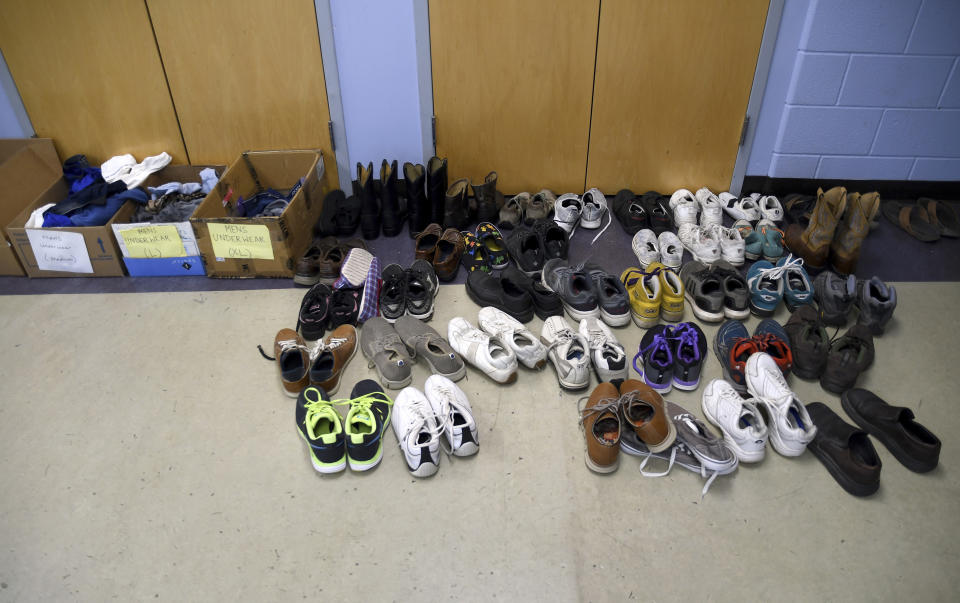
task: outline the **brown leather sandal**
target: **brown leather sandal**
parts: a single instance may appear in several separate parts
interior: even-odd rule
[[[926,210],[918,205],[905,203],[897,201],[889,201],[882,204],[882,212],[890,223],[898,226],[916,239],[926,242],[933,242],[940,238],[939,229],[932,223]]]
[[[950,204],[929,198],[919,198],[917,202],[920,207],[924,209],[927,213],[931,223],[938,228],[941,236],[953,238],[960,238],[960,219],[954,208]]]
[[[433,260],[436,250],[437,245],[441,238],[443,232],[440,226],[435,223],[431,223],[423,231],[418,234],[415,240],[415,259],[423,259],[429,261]]]

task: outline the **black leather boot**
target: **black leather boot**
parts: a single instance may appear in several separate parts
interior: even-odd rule
[[[406,193],[409,229],[409,234],[411,238],[426,228],[432,221],[432,208],[425,191],[425,171],[423,165],[406,162],[403,167],[404,176],[406,183]]]
[[[430,222],[440,224],[444,224],[445,202],[445,195],[448,189],[447,162],[446,158],[441,159],[435,156],[427,162],[427,196],[429,200],[431,208],[431,213]]]
[[[383,231],[384,236],[392,237],[398,235],[402,230],[406,215],[406,211],[400,196],[397,172],[399,163],[395,160],[390,164],[383,160],[380,173],[380,191]]]
[[[365,239],[373,239],[379,237],[381,222],[381,211],[380,200],[374,190],[372,162],[364,168],[358,161],[357,168],[357,178],[356,193],[360,200],[361,206],[360,226],[362,234]]]
[[[478,223],[487,222],[496,222],[498,218],[500,209],[503,205],[503,196],[496,191],[497,177],[497,172],[490,172],[486,177],[482,185],[472,185],[474,195],[476,210],[475,218]]]
[[[444,228],[454,228],[458,230],[463,230],[471,223],[470,219],[468,202],[469,180],[464,178],[456,181],[446,190],[443,224]]]

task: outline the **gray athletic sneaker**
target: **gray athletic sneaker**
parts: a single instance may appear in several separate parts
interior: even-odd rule
[[[541,279],[543,286],[560,297],[568,314],[577,321],[590,317],[599,317],[601,313],[598,303],[598,297],[593,279],[581,266],[571,267],[566,260],[556,258],[547,261],[543,267]]]
[[[374,317],[365,322],[361,328],[360,339],[361,349],[371,367],[375,366],[385,387],[393,389],[402,389],[412,382],[411,367],[413,360],[400,336],[391,324],[385,319],[381,317]]]
[[[629,300],[629,295],[620,279],[608,273],[601,267],[588,262],[584,267],[584,271],[593,279],[594,288],[597,294],[601,317],[605,323],[611,326],[620,327],[629,324],[631,320],[631,308]]]
[[[413,358],[422,357],[429,365],[433,374],[440,375],[454,381],[461,379],[465,376],[466,372],[464,361],[456,353],[445,339],[431,327],[420,320],[410,316],[403,316],[396,321],[395,328],[403,342],[413,353]]]

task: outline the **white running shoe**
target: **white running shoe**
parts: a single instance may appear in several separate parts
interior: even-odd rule
[[[707,188],[705,187],[700,189],[696,193],[696,197],[701,209],[700,222],[701,226],[708,227],[714,224],[722,225],[723,217],[722,205],[718,197]]]
[[[612,222],[612,214],[609,210],[607,200],[603,193],[597,188],[591,188],[581,196],[581,202],[583,206],[580,223],[583,228],[588,229],[596,229],[600,227],[604,215],[606,214],[608,218],[608,222],[592,240],[591,244],[595,242],[606,230]]]
[[[728,446],[734,451],[740,462],[759,462],[764,458],[768,436],[768,429],[760,413],[753,400],[744,400],[730,384],[722,379],[714,379],[707,384],[702,397],[702,408],[707,419],[720,429]]]
[[[568,235],[572,235],[580,221],[583,210],[583,203],[578,195],[571,193],[567,193],[562,195],[556,199],[554,206],[554,220]]]
[[[492,379],[500,383],[511,383],[516,380],[517,365],[517,355],[497,338],[492,338],[487,334],[473,326],[465,319],[461,317],[455,317],[448,323],[448,340],[454,350],[465,360],[488,375]]]
[[[449,379],[441,375],[435,374],[427,378],[424,387],[424,392],[436,415],[440,417],[443,431],[452,454],[456,456],[470,456],[477,453],[479,449],[478,430],[469,400],[464,392]]]
[[[766,407],[768,415],[769,439],[775,450],[783,456],[798,456],[803,453],[807,445],[815,437],[817,430],[805,407],[797,398],[786,382],[774,359],[768,353],[760,352],[751,355],[747,361],[745,371],[748,392],[762,405]]]
[[[693,194],[688,189],[679,189],[672,194],[669,204],[674,213],[674,223],[678,228],[683,224],[696,224],[699,204]]]
[[[532,369],[540,369],[545,366],[547,354],[546,348],[540,340],[520,322],[499,309],[492,307],[484,307],[479,311],[478,320],[479,327],[488,334],[497,338],[508,346],[515,354],[519,362]]]
[[[549,316],[545,322],[542,330],[541,341],[547,345],[549,359],[554,365],[560,385],[565,389],[576,390],[586,388],[590,382],[590,372],[589,345],[586,339],[572,330],[562,316]]]
[[[632,240],[632,248],[641,266],[645,269],[652,263],[660,261],[661,257],[657,235],[651,229],[642,229],[635,234]]]
[[[693,259],[709,265],[720,259],[721,255],[720,244],[719,239],[710,231],[695,224],[688,224],[682,224],[679,228],[678,237],[682,243],[684,248],[691,252]]]
[[[755,222],[761,218],[759,207],[757,204],[757,200],[752,197],[738,198],[727,191],[719,195],[719,199],[724,211],[735,220],[745,220],[749,222]]]
[[[590,317],[581,321],[579,325],[579,334],[587,340],[593,366],[598,376],[600,382],[609,382],[617,385],[628,378],[629,367],[626,363],[626,355],[624,347],[620,344],[608,326],[595,317]]]
[[[719,240],[722,259],[735,266],[741,266],[744,264],[745,252],[745,243],[739,230],[735,228],[727,228],[719,224],[715,224],[710,227],[714,236]]]
[[[437,473],[440,461],[440,437],[443,433],[442,418],[435,410],[425,395],[414,387],[407,387],[400,392],[394,402],[391,418],[393,429],[411,474],[417,477],[426,477]]]
[[[682,243],[675,233],[668,231],[664,231],[658,237],[658,246],[660,253],[660,261],[666,266],[673,269],[679,269],[682,263],[683,251],[683,247]]]
[[[777,197],[773,196],[764,196],[759,199],[758,206],[762,218],[775,222],[783,221],[784,213],[783,208]]]

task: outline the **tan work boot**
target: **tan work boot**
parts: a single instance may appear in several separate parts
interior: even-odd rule
[[[842,187],[835,187],[825,192],[818,188],[817,202],[811,213],[809,225],[805,228],[797,224],[790,225],[785,234],[785,242],[788,248],[796,255],[802,257],[806,265],[816,269],[823,268],[827,263],[831,246],[836,228],[846,207],[846,189]]]
[[[877,191],[861,195],[857,193],[847,193],[847,206],[842,220],[838,227],[830,249],[830,260],[837,272],[841,274],[851,274],[855,272],[863,241],[869,233],[870,222],[879,210],[880,202],[880,197]]]

